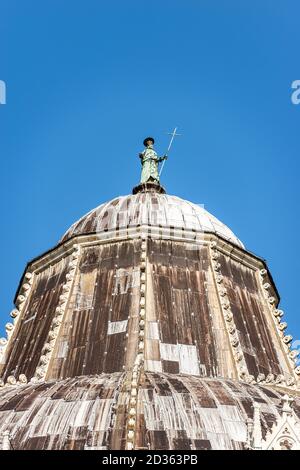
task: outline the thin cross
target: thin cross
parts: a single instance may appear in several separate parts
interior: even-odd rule
[[[173,142],[175,136],[179,136],[182,134],[177,134],[176,131],[177,131],[177,127],[175,127],[172,133],[169,133],[167,134],[172,136],[168,147],[167,151],[165,155],[167,155],[170,149]]]
[[[176,131],[177,131],[177,127],[175,127],[172,133],[169,133],[167,134],[172,136],[167,150],[165,154],[166,157],[168,153],[169,152],[173,142],[175,136],[179,136],[182,134],[177,134]],[[165,162],[165,160],[164,160],[160,169],[159,176],[161,175]]]

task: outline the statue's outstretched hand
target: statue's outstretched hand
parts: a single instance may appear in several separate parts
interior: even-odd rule
[[[167,160],[168,158],[168,156],[166,154],[163,158],[165,159],[163,160]]]

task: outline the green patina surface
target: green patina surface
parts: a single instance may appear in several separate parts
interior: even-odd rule
[[[160,179],[159,176],[158,167],[159,163],[163,161],[167,157],[159,157],[153,148],[153,145],[148,145],[148,147],[139,155],[141,160],[142,167],[141,178],[140,183],[145,183],[149,181],[154,181],[159,183]]]

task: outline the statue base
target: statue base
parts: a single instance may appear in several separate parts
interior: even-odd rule
[[[160,184],[153,181],[149,181],[145,183],[141,183],[133,188],[132,193],[133,194],[149,192],[163,194],[167,193],[166,192],[165,190]]]

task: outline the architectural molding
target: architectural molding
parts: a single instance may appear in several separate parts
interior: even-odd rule
[[[76,244],[73,247],[73,254],[72,254],[68,272],[66,276],[66,281],[62,289],[62,293],[59,298],[59,304],[56,308],[55,315],[52,322],[51,328],[49,332],[47,340],[43,348],[43,353],[40,358],[39,363],[31,380],[33,382],[44,380],[46,379],[47,373],[56,343],[69,301],[77,270],[80,257],[80,246]]]
[[[219,253],[216,241],[211,241],[209,249],[213,276],[218,295],[219,306],[220,306],[223,316],[225,326],[228,336],[228,341],[230,346],[231,352],[236,369],[236,374],[238,378],[242,378],[250,383],[254,380],[247,373],[247,367],[242,348],[241,347],[237,333],[233,315],[231,310],[226,288],[223,282],[223,277],[220,270],[221,266],[218,261]]]
[[[299,388],[300,369],[297,365],[296,359],[299,353],[295,350],[291,350],[291,343],[293,339],[291,335],[286,334],[287,323],[281,321],[284,314],[282,310],[278,309],[276,301],[269,291],[271,285],[267,270],[263,268],[259,272],[258,277],[260,285],[264,295],[266,308],[269,311],[272,323],[275,328],[275,332],[281,344],[283,355],[286,361],[288,369],[290,370],[290,377],[285,377],[282,381],[278,381],[278,385],[285,383],[288,387]]]
[[[286,394],[282,398],[282,408],[277,420],[273,425],[264,438],[262,437],[261,414],[261,409],[260,404],[254,402],[254,410],[253,425],[251,429],[251,423],[248,424],[248,435],[250,435],[248,440],[249,448],[256,450],[300,450],[300,421],[293,409],[292,406],[294,398]]]
[[[129,401],[127,413],[126,438],[126,450],[133,450],[135,447],[137,420],[137,402],[139,386],[144,367],[145,351],[145,336],[146,314],[146,293],[147,285],[146,281],[147,277],[147,238],[142,238],[141,248],[140,271],[140,297],[139,312],[138,335],[138,342],[137,353],[131,373],[131,379],[129,387],[130,389]]]
[[[4,337],[0,338],[0,374],[6,361],[6,355],[10,350],[13,343],[15,334],[14,334],[21,319],[31,293],[34,282],[34,272],[30,270],[25,272],[23,277],[23,281],[20,286],[18,295],[16,301],[16,307],[11,311],[10,316],[12,317],[13,321],[6,324],[6,338]],[[9,384],[15,380],[16,382],[19,380],[11,376],[7,378],[7,383]],[[20,382],[24,384],[24,377],[22,373],[19,378]],[[0,380],[0,387],[5,385],[3,380]]]

